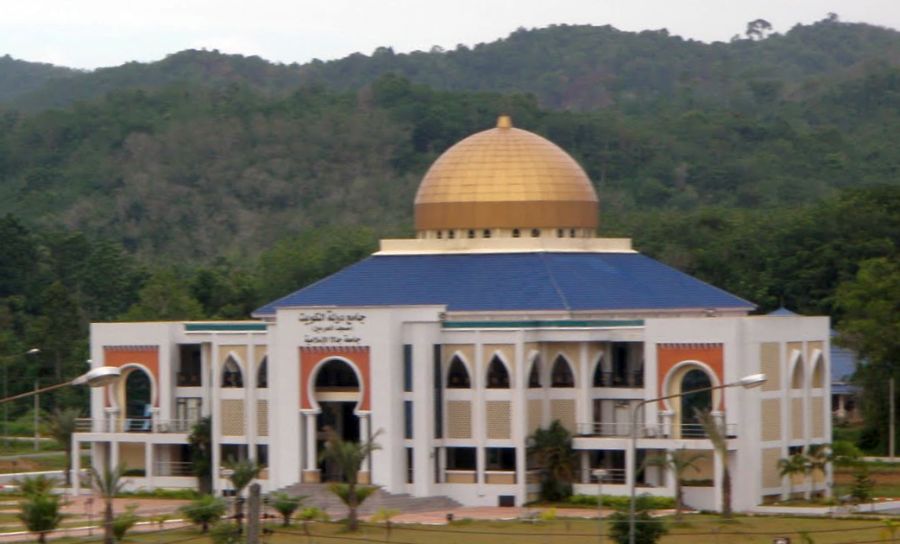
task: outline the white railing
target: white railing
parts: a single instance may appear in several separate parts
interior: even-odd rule
[[[637,432],[638,438],[676,438],[689,439],[693,438],[702,439],[709,437],[701,424],[683,424],[665,425],[657,423],[645,424],[639,422]],[[577,432],[579,436],[608,437],[631,437],[632,424],[628,422],[592,422],[588,423],[578,423]],[[730,439],[736,436],[736,424],[730,423],[725,426],[727,435]]]
[[[160,433],[190,433],[197,420],[167,420],[147,418],[126,418],[122,419],[100,418],[81,418],[76,421],[76,432],[111,433],[139,433],[144,432],[149,433],[153,432]]]
[[[194,476],[193,465],[191,462],[172,461],[157,461],[154,465],[154,476],[169,477]]]
[[[622,468],[623,469],[603,469],[605,472],[602,478],[602,484],[626,484],[626,469]],[[587,474],[587,478],[582,477],[581,483],[590,484],[594,484],[598,483],[598,477],[594,474],[592,469],[591,473]]]

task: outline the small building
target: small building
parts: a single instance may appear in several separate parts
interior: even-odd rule
[[[687,501],[696,508],[719,509],[723,466],[696,417],[696,410],[709,410],[726,428],[735,509],[745,509],[788,492],[789,484],[778,475],[777,461],[810,445],[831,442],[829,318],[752,316],[753,304],[638,253],[628,239],[598,238],[598,196],[584,171],[567,153],[541,136],[515,128],[505,115],[494,128],[472,135],[447,150],[426,173],[415,198],[415,239],[383,240],[378,253],[256,310],[250,322],[94,323],[91,328],[91,356],[95,365],[121,366],[125,376],[118,384],[91,394],[91,418],[73,440],[91,447],[93,464],[125,462],[133,471],[134,487],[192,487],[188,434],[200,416],[212,417],[214,467],[229,458],[250,458],[267,466],[261,481],[269,491],[300,482],[327,482],[337,475],[319,456],[329,429],[349,441],[375,437],[381,447],[368,459],[360,477],[393,493],[449,497],[467,505],[520,505],[536,498],[539,475],[527,452],[530,434],[558,420],[573,436],[580,463],[575,492],[595,495],[594,469],[605,469],[603,493],[627,494],[631,484],[652,495],[673,496],[673,476],[642,461],[673,448],[702,453],[699,473],[688,475]],[[641,401],[734,381],[763,372],[769,380],[757,389],[731,388],[649,403],[633,430],[631,411]],[[829,489],[830,473],[814,477],[816,489]],[[215,490],[228,490],[227,479],[216,473]],[[632,430],[638,434],[636,456],[629,453]]]

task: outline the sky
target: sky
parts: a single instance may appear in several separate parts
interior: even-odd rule
[[[86,69],[117,65],[130,61],[153,61],[175,52],[191,48],[259,56],[272,61],[286,63],[336,59],[355,52],[371,53],[378,46],[391,46],[398,52],[430,49],[434,44],[449,50],[459,44],[472,45],[501,38],[520,27],[531,28],[559,24],[611,25],[621,30],[635,31],[666,28],[673,34],[704,41],[725,41],[745,30],[746,22],[760,18],[771,22],[776,32],[785,32],[798,23],[808,24],[824,18],[830,12],[837,13],[842,21],[862,22],[900,29],[900,0],[413,0],[102,0],[0,0],[0,55],[8,54],[20,59]]]

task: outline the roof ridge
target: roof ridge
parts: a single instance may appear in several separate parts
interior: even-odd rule
[[[542,263],[547,272],[549,278],[554,289],[559,296],[566,311],[571,311],[571,307],[563,291],[556,280],[546,258],[546,252],[540,252],[539,256]]]

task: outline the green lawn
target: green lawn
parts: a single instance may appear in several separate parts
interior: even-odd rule
[[[389,538],[382,526],[365,526],[359,533],[347,534],[339,524],[314,524],[311,529],[312,537],[308,540],[299,524],[285,529],[277,525],[270,525],[277,532],[263,541],[272,544],[305,543],[357,544],[364,541],[400,544],[542,544],[598,543],[598,524],[596,520],[557,520],[550,522],[531,523],[519,522],[461,522],[448,526],[394,526]],[[801,532],[805,531],[818,544],[836,544],[841,542],[875,540],[888,537],[880,520],[843,520],[777,517],[739,517],[729,523],[723,523],[721,519],[713,516],[690,516],[687,523],[678,527],[671,527],[671,533],[662,539],[663,544],[697,544],[703,542],[769,544],[775,536],[789,536],[796,542],[801,541]],[[165,543],[184,542],[208,543],[212,540],[193,529],[172,529],[160,532],[133,533],[128,536],[129,542]],[[78,542],[77,538],[56,542]]]

